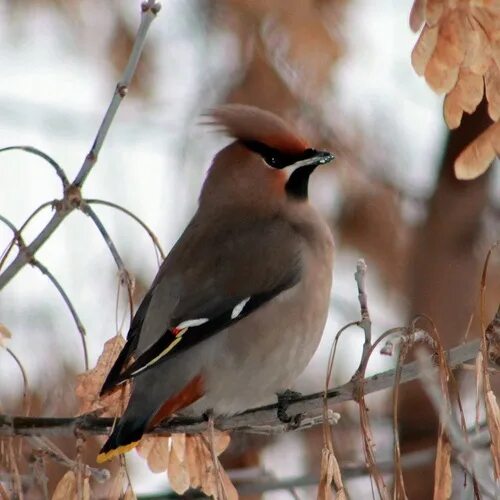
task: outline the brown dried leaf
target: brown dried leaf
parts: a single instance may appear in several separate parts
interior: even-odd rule
[[[425,15],[426,21],[428,25],[432,26],[436,25],[439,21],[444,12],[445,8],[445,4],[444,0],[427,0],[425,7]]]
[[[322,452],[320,476],[317,498],[319,500],[329,500],[333,499],[332,484],[336,491],[336,500],[347,500],[346,493],[343,485],[342,478],[338,462],[332,449],[327,446],[323,446]]]
[[[4,324],[0,323],[0,347],[6,347],[8,341],[12,336],[11,332],[10,331]]]
[[[9,500],[9,495],[8,495],[6,490],[5,489],[0,482],[0,499],[3,500]]]
[[[500,478],[500,412],[495,395],[492,390],[487,390],[485,397],[485,401],[488,419],[488,423],[491,439],[491,443],[490,448],[494,466],[495,476],[497,480]]]
[[[177,493],[181,495],[187,491],[190,485],[190,479],[188,470],[186,462],[181,462],[179,458],[172,445],[170,452],[168,467],[168,477],[171,488]]]
[[[169,437],[156,436],[154,437],[143,437],[136,449],[140,456],[147,460],[148,467],[152,472],[157,473],[165,471],[168,469],[169,457],[170,453],[169,446]]]
[[[464,110],[468,113],[473,113],[482,99],[484,86],[482,77],[467,69],[461,69],[459,75],[457,83],[450,93],[445,97],[444,106],[444,114],[446,122],[450,129],[457,128],[460,124]]]
[[[492,125],[463,150],[456,160],[454,166],[455,174],[458,179],[469,180],[477,177],[486,171],[500,151],[500,121]]]
[[[410,14],[409,23],[411,28],[413,32],[418,32],[422,26],[424,22],[425,18],[425,0],[414,0],[414,2]]]
[[[458,77],[459,69],[457,66],[453,67],[447,66],[449,65],[433,55],[426,68],[424,74],[426,80],[430,87],[437,93],[446,93],[450,91],[456,83]]]
[[[500,69],[493,61],[485,75],[484,82],[485,80],[485,91],[488,102],[488,113],[492,120],[497,121],[500,117]]]
[[[105,409],[102,416],[120,416],[129,398],[129,388],[128,384],[101,398],[98,397],[103,383],[109,371],[124,345],[125,341],[121,335],[117,335],[105,342],[103,351],[98,360],[95,368],[77,376],[77,385],[75,389],[75,394],[80,400],[80,404],[79,413],[85,413]]]
[[[137,500],[135,493],[130,485],[129,485],[126,490],[124,497],[123,495],[123,500]]]
[[[186,439],[186,435],[183,433],[176,433],[171,436],[171,446],[172,450],[177,456],[180,462],[184,461],[185,453]]]
[[[445,93],[450,91],[456,83],[459,71],[459,66],[462,62],[465,55],[465,51],[462,14],[457,10],[453,10],[439,23],[439,31],[437,43],[434,51],[425,69],[424,73],[426,80],[433,90],[438,93]]]
[[[214,439],[213,437],[214,444],[214,448],[216,456],[218,456],[223,453],[230,443],[230,434],[227,432],[225,432],[214,429]],[[209,437],[208,432],[204,434],[209,443]]]
[[[431,27],[425,25],[413,50],[411,56],[412,65],[418,75],[423,76],[427,65],[430,60],[438,41],[439,28],[437,26]]]
[[[488,37],[482,27],[475,18],[474,16],[468,16],[468,29],[465,30],[465,42],[466,48],[463,62],[463,66],[468,68],[475,73],[479,75],[484,75],[490,65],[491,57],[491,49]]]
[[[74,472],[70,470],[71,471],[66,472],[57,485],[53,494],[52,500],[72,500],[76,498],[77,492],[77,485],[76,478]]]
[[[447,125],[450,129],[454,129],[460,126],[463,114],[463,110],[460,104],[460,97],[457,92],[454,92],[456,85],[453,90],[445,96],[443,108],[444,117]]]
[[[196,488],[200,488],[202,483],[202,478],[204,473],[205,463],[204,464],[205,458],[203,453],[201,440],[196,438],[196,436],[189,436],[186,441],[186,461],[189,473],[191,487]]]
[[[452,477],[450,459],[451,461],[451,445],[442,431],[438,439],[435,464],[434,493],[433,500],[446,500],[451,497],[452,489]]]
[[[88,476],[83,479],[83,488],[81,494],[81,499],[84,500],[90,500],[90,479]]]
[[[239,496],[237,491],[224,469],[220,466],[220,477],[223,491],[224,495],[223,500],[238,500]],[[340,496],[339,499],[340,500]]]
[[[439,30],[438,42],[436,46],[435,53],[439,59],[449,67],[459,66],[463,61],[465,56],[465,20],[462,11],[456,9],[449,12],[446,17],[441,20]]]

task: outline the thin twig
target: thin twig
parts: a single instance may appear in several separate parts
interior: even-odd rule
[[[33,219],[45,208],[49,206],[54,206],[55,201],[48,201],[43,203],[34,210],[28,217],[22,225],[18,228],[18,234],[14,234],[14,235],[10,242],[4,251],[0,260],[0,270],[1,270],[12,249],[19,240],[22,239],[22,232]]]
[[[0,414],[0,436],[25,435],[72,435],[75,428],[90,434],[107,434],[115,419],[109,418],[99,418],[91,415],[65,418],[28,417],[18,417]],[[249,410],[239,415],[217,418],[215,423],[218,430],[232,430],[250,433],[259,433],[265,424],[275,430],[285,431],[289,429],[286,424],[281,424],[277,418],[277,405],[275,404]],[[318,425],[322,422],[323,402],[324,392],[316,393],[300,397],[290,403],[289,410],[291,414],[303,414],[305,419],[310,418],[312,425]],[[192,419],[178,417],[157,427],[152,433],[159,434],[185,432],[191,434],[198,433],[207,429],[206,421],[202,419]],[[479,350],[479,341],[474,341],[451,349],[446,353],[449,368],[453,369],[475,358]],[[392,369],[372,376],[363,380],[364,393],[368,394],[393,387],[396,371]],[[328,391],[328,402],[330,406],[354,399],[357,394],[358,383],[352,381]],[[410,362],[403,366],[401,372],[401,384],[417,379],[419,375],[419,366],[417,362]]]
[[[371,331],[371,321],[368,306],[368,300],[366,292],[366,285],[365,281],[366,277],[367,266],[364,259],[359,259],[357,263],[357,268],[354,276],[357,284],[358,292],[358,297],[361,313],[361,319],[358,324],[359,327],[363,329],[365,337],[360,364],[353,377],[355,380],[364,370],[368,362],[372,336]]]
[[[14,352],[9,348],[5,347],[6,352],[11,356],[20,369],[23,381],[23,410],[26,415],[29,415],[30,410],[29,399],[29,386],[27,374],[20,360]]]
[[[96,199],[84,199],[85,203],[90,204],[98,204],[110,207],[120,211],[124,213],[140,224],[143,229],[147,232],[151,239],[162,260],[165,259],[165,254],[155,233],[150,229],[148,225],[132,212],[125,208],[115,203],[106,200]]]
[[[417,357],[421,370],[420,378],[422,382],[422,386],[431,400],[434,407],[439,415],[439,421],[444,428],[452,446],[458,453],[456,458],[464,470],[468,471],[470,475],[476,479],[481,489],[483,494],[490,498],[497,498],[500,493],[498,488],[489,476],[489,471],[491,467],[487,466],[485,458],[470,444],[460,428],[458,423],[450,411],[447,397],[445,397],[440,389],[440,382],[438,382],[437,369],[433,367],[431,359],[418,350]]]
[[[82,323],[76,310],[64,289],[52,273],[41,262],[33,258],[31,264],[42,272],[52,283],[58,291],[69,310],[77,327],[81,339],[84,357],[84,363],[85,371],[88,371],[89,367],[88,352],[86,341],[86,331],[84,326]]]
[[[0,153],[9,151],[18,150],[33,154],[40,157],[49,163],[54,169],[56,173],[62,182],[63,190],[69,186],[69,181],[64,171],[60,165],[51,157],[47,154],[35,147],[27,145],[19,145],[17,146],[11,146],[0,149]]]
[[[71,459],[51,441],[44,437],[33,436],[29,438],[33,447],[39,449],[41,453],[42,453],[57,463],[73,470],[77,467],[77,462]],[[109,471],[106,469],[91,467],[82,463],[85,476],[86,475],[91,475],[99,482],[104,482],[109,479],[110,475]]]
[[[85,371],[89,370],[88,353],[85,336],[86,336],[86,331],[71,301],[63,288],[53,274],[39,261],[33,257],[29,261],[32,266],[37,268],[45,275],[46,275],[55,287],[63,299],[69,310],[74,320],[81,338],[84,355],[84,361]],[[19,247],[20,253],[26,252],[25,245],[21,235],[21,230],[19,230],[7,219],[3,216],[0,215],[0,220],[1,220],[10,227],[14,234],[13,241],[16,241]],[[47,204],[42,204],[31,215],[23,225],[24,228],[31,218]]]
[[[145,39],[150,26],[162,6],[153,0],[147,0],[141,4],[141,21],[127,65],[122,78],[117,85],[111,102],[107,110],[90,151],[86,157],[74,181],[64,189],[64,197],[56,208],[56,212],[48,223],[29,245],[21,252],[15,258],[0,276],[0,290],[26,265],[44,243],[48,240],[68,214],[78,207],[79,192],[83,184],[96,162],[106,136],[109,130],[117,110],[123,98],[126,94],[145,44]]]
[[[120,276],[120,283],[125,285],[127,289],[130,314],[130,320],[132,320],[133,312],[133,281],[123,262],[123,261],[116,248],[109,234],[99,218],[90,206],[83,202],[82,201],[81,208],[82,212],[89,216],[97,227],[110,251],[118,268]]]
[[[81,187],[96,162],[104,141],[121,102],[128,92],[129,87],[145,44],[146,39],[146,35],[152,22],[161,8],[161,4],[153,0],[146,0],[141,6],[142,13],[139,28],[125,69],[121,78],[117,84],[110,104],[105,114],[93,144],[83,163],[81,168],[74,181],[75,186]]]

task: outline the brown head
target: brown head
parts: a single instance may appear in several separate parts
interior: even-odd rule
[[[306,200],[309,177],[317,166],[330,162],[335,157],[330,153],[313,149],[289,124],[271,112],[247,105],[232,104],[222,106],[211,111],[210,115],[212,122],[222,127],[227,134],[236,140],[217,154],[209,171],[200,196],[200,203],[213,203],[226,205],[235,203],[267,205],[275,200],[279,202],[287,199]]]

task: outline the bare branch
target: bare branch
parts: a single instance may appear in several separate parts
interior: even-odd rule
[[[110,418],[99,418],[93,415],[63,418],[46,418],[42,417],[32,418],[0,415],[0,436],[25,435],[70,435],[77,429],[90,434],[104,434],[109,432],[114,420]],[[264,426],[269,426],[274,432],[290,430],[288,425],[280,423],[277,417],[277,404],[250,410],[244,413],[229,417],[219,417],[214,423],[219,430],[232,430],[250,433],[261,433]],[[324,392],[307,395],[292,401],[289,407],[290,414],[302,414],[304,419],[311,419],[315,426],[322,422],[323,401]],[[205,420],[199,419],[176,418],[157,427],[153,432],[157,434],[177,432],[197,433],[208,428]],[[463,363],[474,359],[479,350],[479,341],[476,340],[452,349],[446,352],[448,364],[451,369],[459,367]],[[363,385],[365,395],[393,387],[396,370],[392,369],[372,376],[360,381]],[[357,395],[358,382],[352,381],[328,391],[328,406],[354,399]],[[401,384],[419,378],[419,366],[416,361],[403,365],[401,372]]]
[[[106,229],[97,215],[90,206],[83,202],[82,203],[80,209],[91,218],[101,234],[113,257],[120,273],[120,283],[125,285],[127,287],[129,304],[131,319],[132,321],[133,309],[133,299],[132,295],[133,283],[132,279],[123,262],[123,261]]]
[[[481,453],[470,444],[450,410],[446,396],[441,392],[437,374],[437,369],[433,367],[431,359],[418,350],[417,357],[420,368],[420,378],[422,382],[422,386],[432,402],[432,403],[439,415],[439,421],[444,426],[447,435],[454,449],[457,453],[457,460],[466,471],[478,482],[483,494],[490,498],[498,498],[499,490],[488,474],[491,468],[488,463],[487,453]]]
[[[126,95],[131,81],[136,69],[139,59],[144,47],[147,33],[151,24],[162,7],[159,3],[153,0],[148,0],[143,2],[141,8],[142,12],[140,25],[126,67],[122,76],[116,87],[113,97],[100,126],[93,144],[85,159],[83,164],[74,181],[75,186],[81,187],[95,164],[104,141],[121,102]]]
[[[106,200],[96,199],[84,199],[85,203],[90,204],[98,204],[110,207],[115,209],[124,213],[130,217],[134,220],[147,232],[151,239],[162,260],[165,259],[165,254],[155,233],[150,229],[148,225],[141,220],[138,216],[124,207],[112,202]]]
[[[57,290],[70,311],[79,332],[81,338],[84,355],[84,361],[85,371],[89,370],[88,352],[86,342],[86,331],[71,301],[63,288],[55,277],[41,262],[34,258],[31,263],[34,267],[38,268],[50,280]]]
[[[56,212],[48,223],[33,241],[27,246],[23,252],[19,252],[16,257],[0,276],[0,290],[27,264],[39,249],[50,237],[69,213],[79,206],[80,196],[80,190],[85,180],[96,162],[106,136],[109,130],[119,105],[126,94],[144,46],[147,33],[152,22],[162,6],[154,0],[147,0],[141,4],[141,21],[127,65],[122,78],[118,83],[110,104],[107,110],[90,151],[86,157],[74,181],[64,189],[64,197],[56,207]],[[35,148],[28,147],[33,153]]]
[[[86,332],[84,327],[71,301],[63,288],[53,274],[39,261],[32,256],[29,261],[31,265],[37,268],[45,275],[46,275],[56,288],[60,294],[71,313],[81,337],[84,354],[84,364],[86,372],[89,368],[88,363],[88,352],[85,338]],[[7,224],[14,233],[13,242],[17,242],[20,254],[27,253],[25,245],[21,235],[21,230],[19,230],[6,218],[0,215],[0,220]],[[23,229],[35,215],[48,204],[45,203],[36,209],[28,218],[23,225]],[[5,253],[0,264],[5,259]],[[26,386],[25,388],[25,395],[26,393]],[[27,256],[29,259],[29,254]]]
[[[357,326],[363,329],[365,337],[360,364],[353,377],[354,379],[360,376],[365,369],[370,355],[371,341],[372,336],[371,333],[371,320],[368,308],[368,300],[366,292],[366,286],[365,282],[367,267],[364,259],[358,259],[356,271],[354,276],[357,284],[358,292],[358,297],[361,313],[361,319]]]
[[[75,461],[71,459],[53,443],[44,437],[34,436],[29,438],[33,447],[38,450],[35,453],[47,456],[57,463],[66,467],[69,469],[75,469],[77,465]],[[108,480],[110,476],[109,470],[105,469],[91,467],[87,465],[84,465],[84,473],[87,475],[91,475],[99,482],[104,482]]]
[[[29,386],[27,374],[20,360],[14,352],[9,348],[5,347],[6,352],[10,355],[20,369],[23,380],[23,411],[27,414],[29,414]]]
[[[0,260],[0,271],[3,266],[16,242],[20,240],[22,232],[35,216],[39,213],[45,208],[49,206],[54,206],[55,201],[49,201],[43,203],[34,210],[20,227],[14,235],[12,239],[4,251]]]

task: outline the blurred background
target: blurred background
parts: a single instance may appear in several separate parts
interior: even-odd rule
[[[322,390],[331,340],[342,325],[359,317],[354,272],[357,258],[364,257],[368,265],[368,294],[375,334],[405,323],[417,313],[426,313],[434,319],[446,348],[462,342],[478,304],[480,275],[486,252],[500,233],[500,177],[496,168],[471,183],[454,179],[453,160],[466,145],[491,123],[482,105],[451,134],[442,119],[442,101],[411,68],[410,55],[417,38],[407,23],[413,0],[218,0],[163,0],[163,9],[152,25],[138,70],[83,192],[85,197],[105,199],[126,207],[151,226],[166,252],[172,246],[196,207],[198,193],[214,153],[229,141],[200,123],[200,113],[224,101],[251,104],[273,111],[294,123],[315,146],[336,152],[335,164],[312,177],[311,198],[331,224],[337,249],[331,309],[323,343],[295,388],[305,393]],[[131,49],[139,20],[139,1],[44,0],[4,1],[0,2],[0,147],[22,144],[38,147],[58,161],[72,180],[85,158]],[[84,370],[81,340],[68,310],[50,281],[37,270],[27,266],[0,293],[0,320],[13,334],[8,345],[27,371],[34,415],[74,415],[78,407],[74,395],[74,376]],[[112,256],[90,218],[74,211],[36,255],[64,287],[87,330],[90,366],[94,366],[106,339],[127,331],[127,303]],[[314,498],[321,456],[321,428],[270,438],[235,437],[224,459],[227,470],[243,468],[247,474],[280,479],[300,478],[308,487],[295,488],[299,498]],[[61,196],[59,179],[41,159],[19,152],[0,154],[0,213],[19,226],[39,204]],[[135,301],[139,302],[159,266],[149,237],[134,221],[106,206],[94,206],[136,282]],[[333,431],[340,465],[355,472],[345,477],[353,499],[370,493],[370,480],[355,468],[364,463],[355,404],[351,403],[335,408],[343,417]],[[401,398],[400,419],[403,453],[434,445],[436,428],[433,412],[416,385],[406,385]],[[368,398],[380,462],[389,462],[392,456],[390,393],[382,392]],[[5,351],[0,351],[0,411],[9,414],[21,413],[23,383],[19,369]],[[364,332],[351,329],[341,340],[331,386],[348,382],[359,362]],[[133,452],[127,460],[133,485],[138,495],[169,491],[166,474],[152,474]],[[432,452],[429,460],[405,469],[409,498],[432,497]],[[500,261],[493,257],[486,318],[492,317],[500,295]],[[28,226],[24,238],[30,242],[53,215],[48,207]],[[368,373],[375,373],[391,367],[394,361],[375,352]],[[0,224],[0,248],[6,247],[13,235],[8,227]],[[65,470],[53,464],[48,475],[51,489]],[[289,490],[265,493],[265,499],[291,498]],[[87,462],[93,464],[97,442],[87,446]],[[57,440],[69,455],[74,454],[73,441]],[[477,313],[470,327],[470,336],[478,334]],[[106,499],[106,485],[95,486],[95,493]]]

